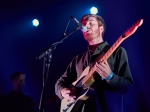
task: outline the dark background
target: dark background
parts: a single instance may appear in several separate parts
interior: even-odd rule
[[[149,43],[150,33],[150,0],[127,0],[123,1],[115,0],[58,0],[1,0],[0,3],[0,94],[8,93],[12,90],[12,86],[9,78],[12,73],[16,71],[21,71],[26,73],[26,84],[24,90],[25,93],[33,98],[35,102],[39,102],[42,89],[42,81],[43,63],[43,59],[39,60],[36,60],[36,56],[38,56],[42,51],[53,43],[60,40],[63,36],[63,34],[70,16],[75,16],[78,20],[85,14],[90,13],[89,9],[93,6],[97,7],[99,11],[98,14],[102,16],[106,23],[106,31],[104,36],[104,40],[107,40],[110,45],[111,45],[129,28],[138,20],[142,18],[144,19],[143,25],[137,29],[135,33],[124,41],[121,46],[125,48],[127,52],[131,71],[133,76],[134,82],[134,86],[132,90],[124,96],[124,102],[125,112],[150,112],[150,87],[149,89],[150,81],[150,70],[149,66],[150,58],[150,47]],[[48,85],[46,91],[46,97],[47,101],[45,105],[45,112],[58,112],[60,105],[60,100],[56,98],[52,102],[51,100],[55,94],[54,87],[56,81],[63,73],[70,62],[74,56],[85,51],[87,47],[87,42],[83,39],[82,32],[78,30],[66,39],[63,43],[58,45],[52,53],[52,61],[50,65],[50,68],[48,80]],[[67,34],[71,31],[75,29],[77,24],[71,19],[67,32]],[[40,24],[37,28],[32,25],[32,20],[35,18],[39,19]]]

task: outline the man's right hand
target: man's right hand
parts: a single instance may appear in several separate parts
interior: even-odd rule
[[[74,88],[63,88],[61,91],[61,95],[65,98],[69,100],[74,100],[76,97],[76,89]]]

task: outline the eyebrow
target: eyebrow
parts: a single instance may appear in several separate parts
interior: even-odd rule
[[[85,24],[89,21],[89,22],[94,21],[95,23],[95,20],[93,19],[89,19],[89,20],[83,21],[82,24]]]

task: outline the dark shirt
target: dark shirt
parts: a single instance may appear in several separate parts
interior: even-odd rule
[[[12,91],[11,93],[7,94],[1,95],[0,100],[0,112],[33,112],[33,106],[32,108],[33,101],[31,97],[30,96],[26,96],[23,92],[16,92]]]
[[[109,83],[105,80],[102,80],[102,79],[98,73],[96,73],[94,74],[94,78],[95,82],[91,86],[95,91],[93,95],[87,100],[86,99],[85,105],[84,112],[123,112],[123,94],[127,93],[132,87],[133,83],[133,81],[130,70],[128,62],[127,54],[124,48],[120,47],[119,46],[107,60],[108,63],[114,75],[110,82]],[[107,50],[105,50],[110,48],[107,42],[104,42],[97,47],[96,48],[94,52],[93,52],[89,46],[88,50],[84,53],[79,55],[74,58],[67,68],[64,74],[58,80],[55,86],[55,91],[59,98],[61,99],[64,97],[62,97],[60,92],[62,88],[67,87],[65,88],[70,87],[71,84],[78,79],[84,70],[87,66],[92,66],[95,60],[100,54],[104,54]]]

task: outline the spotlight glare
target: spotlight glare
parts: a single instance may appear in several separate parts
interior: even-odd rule
[[[34,26],[38,26],[39,25],[39,21],[36,19],[35,18],[32,22]]]
[[[98,9],[95,7],[93,7],[90,9],[92,15],[93,14],[97,14],[98,13]]]

